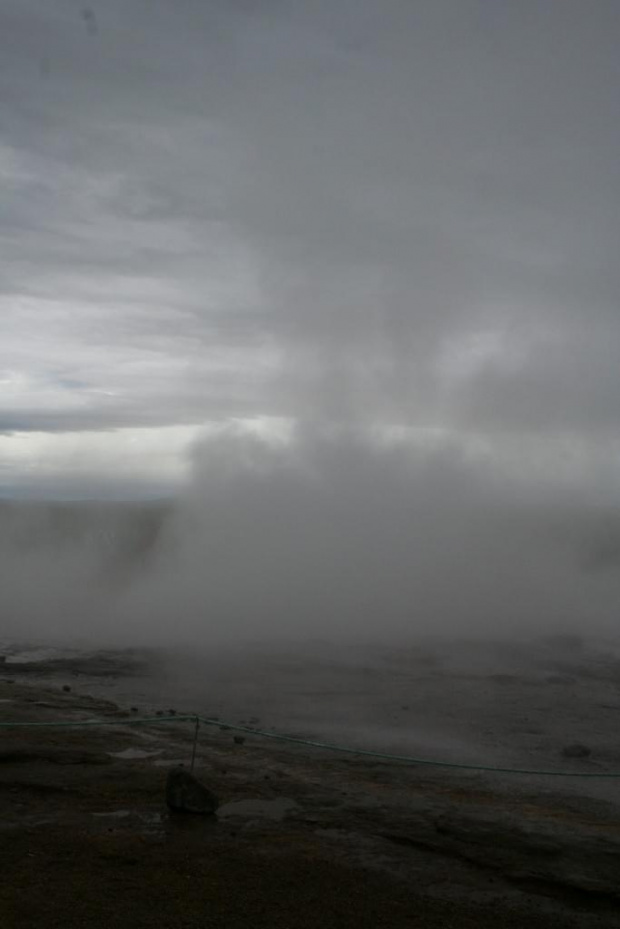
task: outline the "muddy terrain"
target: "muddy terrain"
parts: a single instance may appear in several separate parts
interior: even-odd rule
[[[221,805],[216,816],[168,813],[165,802],[165,781],[171,766],[190,765],[194,730],[191,722],[134,724],[141,716],[172,709],[193,712],[204,707],[122,703],[91,695],[86,683],[104,679],[109,690],[153,687],[152,676],[136,655],[98,655],[5,663],[0,682],[0,717],[3,721],[70,722],[104,721],[104,727],[3,729],[0,748],[0,847],[2,924],[7,927],[292,926],[519,926],[620,927],[620,818],[609,782],[563,782],[561,790],[543,778],[522,778],[394,763],[280,743],[218,727],[201,727],[194,773],[218,796]],[[557,766],[593,771],[602,769],[600,745],[589,759],[552,758]],[[497,689],[514,687],[514,680],[496,680]],[[601,796],[593,784],[608,785]]]

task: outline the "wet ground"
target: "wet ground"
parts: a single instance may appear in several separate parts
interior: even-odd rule
[[[258,646],[237,650],[144,652],[116,651],[86,653],[14,647],[7,657],[3,672],[21,681],[32,680],[56,686],[63,684],[148,714],[163,712],[197,713],[228,722],[369,749],[459,763],[547,770],[568,767],[563,749],[576,743],[587,745],[590,754],[569,761],[568,770],[588,774],[620,769],[620,646],[601,642],[586,643],[575,637],[566,636],[518,642],[426,641],[412,645],[306,643],[302,646]],[[575,781],[548,783],[553,791],[582,792],[614,803],[619,794],[613,782],[593,779],[588,783]],[[548,782],[536,781],[534,786],[546,789]]]
[[[2,730],[0,754],[0,905],[3,926],[79,927],[328,926],[564,926],[569,927],[620,926],[620,821],[614,801],[577,787],[559,791],[540,781],[520,781],[379,762],[272,743],[249,736],[243,744],[234,743],[231,731],[201,731],[195,772],[221,799],[217,817],[174,816],[165,809],[164,783],[170,765],[191,763],[193,728],[184,722],[132,727],[132,708],[89,696],[87,662],[69,668],[42,668],[35,674],[5,667],[0,685],[0,719],[40,721],[104,719],[105,728]],[[133,689],[136,669],[117,666],[114,687]],[[597,756],[574,765],[603,765]],[[152,712],[156,705],[148,703],[137,710]]]

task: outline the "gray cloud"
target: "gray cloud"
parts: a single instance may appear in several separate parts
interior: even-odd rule
[[[171,2],[91,3],[89,18],[73,0],[4,0],[0,11],[2,134],[0,149],[0,313],[2,317],[0,430],[65,432],[142,428],[259,417],[447,430],[459,449],[485,442],[498,462],[510,457],[515,468],[523,445],[553,474],[555,450],[579,446],[595,478],[616,455],[620,319],[618,311],[618,22],[615,2],[527,1],[515,5],[469,0],[312,3]]]

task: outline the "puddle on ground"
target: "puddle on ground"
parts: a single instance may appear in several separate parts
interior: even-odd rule
[[[154,812],[141,812],[136,814],[137,818],[144,824],[152,826],[160,826],[163,822],[163,814],[158,812]]]
[[[122,821],[132,820],[142,827],[160,827],[163,823],[163,814],[156,811],[141,811],[126,809],[102,812],[96,812],[92,814],[96,819]]]
[[[217,810],[217,816],[222,819],[238,816],[248,818],[265,818],[279,821],[292,811],[299,809],[299,805],[293,800],[286,798],[280,798],[272,800],[251,799],[231,802],[223,805]]]
[[[128,760],[135,760],[148,758],[162,754],[162,750],[150,751],[132,748],[128,748],[119,752],[107,752],[112,757]]]

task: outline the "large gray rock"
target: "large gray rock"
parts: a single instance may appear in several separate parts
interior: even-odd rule
[[[169,771],[166,784],[166,802],[169,809],[174,812],[183,812],[201,814],[214,814],[220,804],[216,796],[189,772],[180,767]]]

